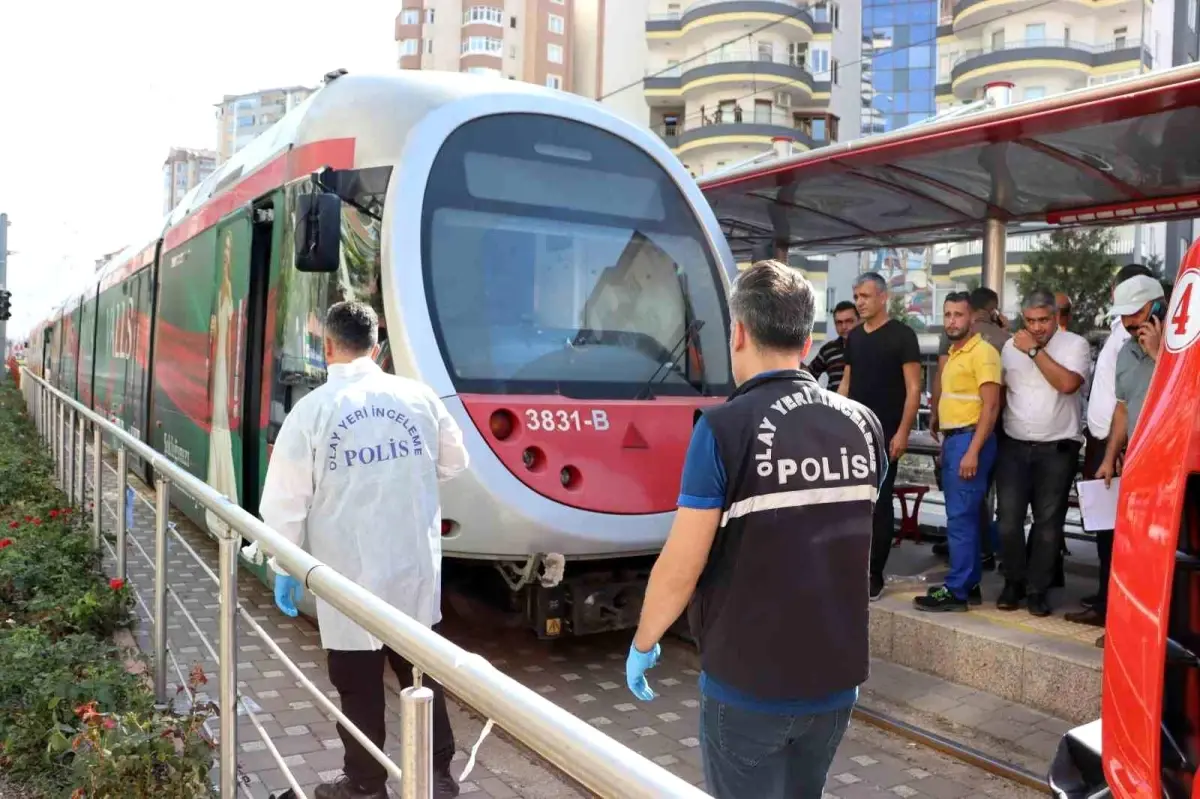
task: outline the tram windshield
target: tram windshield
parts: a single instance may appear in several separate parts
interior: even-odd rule
[[[719,267],[696,217],[670,176],[648,155],[619,137],[572,120],[527,114],[505,114],[472,121],[451,134],[434,162],[426,192],[422,224],[422,261],[435,330],[453,380],[460,391],[492,393],[547,393],[624,399],[648,395],[719,395],[731,391],[725,299],[719,280]]]

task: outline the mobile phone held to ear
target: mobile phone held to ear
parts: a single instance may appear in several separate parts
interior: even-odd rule
[[[1155,301],[1150,310],[1150,316],[1155,317],[1161,322],[1165,321],[1165,317],[1167,312],[1167,308],[1164,300],[1160,299]]]

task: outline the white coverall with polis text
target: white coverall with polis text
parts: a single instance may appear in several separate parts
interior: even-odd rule
[[[271,456],[259,510],[266,524],[343,575],[428,627],[441,620],[441,513],[437,483],[466,469],[468,459],[460,429],[434,391],[421,383],[385,373],[367,356],[346,364],[329,365],[327,382],[301,399],[285,418]],[[316,601],[322,648],[329,650],[379,650],[383,643],[318,597]],[[272,557],[271,564],[277,574],[284,573]]]

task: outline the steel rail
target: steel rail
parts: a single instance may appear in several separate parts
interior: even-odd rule
[[[854,718],[884,731],[907,739],[964,763],[999,777],[1047,795],[1051,794],[1047,781],[1024,768],[995,758],[977,749],[955,741],[931,731],[926,730],[869,707],[857,704],[852,712]]]

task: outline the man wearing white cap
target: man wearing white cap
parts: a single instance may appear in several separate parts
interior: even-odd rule
[[[1119,317],[1112,321],[1111,331],[1100,352],[1096,362],[1086,414],[1086,440],[1083,474],[1084,479],[1096,479],[1096,473],[1104,461],[1117,402],[1115,380],[1116,361],[1121,350],[1131,337]],[[1113,530],[1096,531],[1096,542],[1100,567],[1097,592],[1082,599],[1083,610],[1066,614],[1066,621],[1103,627],[1105,622],[1107,592],[1111,563]],[[1132,263],[1123,267],[1117,272],[1112,285],[1114,303],[1117,287],[1134,277],[1153,277],[1151,270],[1140,264]]]
[[[1121,323],[1131,335],[1118,354],[1115,372],[1115,393],[1117,401],[1104,460],[1096,475],[1110,484],[1117,471],[1116,466],[1117,458],[1132,435],[1145,399],[1161,349],[1163,322],[1166,314],[1166,301],[1161,283],[1152,277],[1136,276],[1119,284],[1115,292],[1112,315],[1121,317]]]

